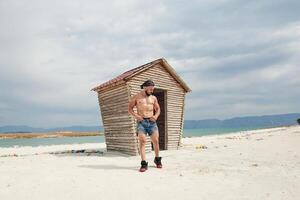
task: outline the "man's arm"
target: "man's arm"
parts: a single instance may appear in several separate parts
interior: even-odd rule
[[[133,108],[135,107],[136,103],[136,96],[134,96],[129,102],[128,106],[128,110],[129,114],[133,115],[138,121],[142,121],[143,119],[141,116],[134,112]]]
[[[154,95],[154,107],[155,115],[152,117],[151,118],[152,121],[156,121],[159,116],[161,111],[160,112],[160,107],[157,99]]]

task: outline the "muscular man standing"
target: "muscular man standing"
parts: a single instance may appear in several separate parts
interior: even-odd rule
[[[141,165],[140,172],[146,171],[148,167],[148,162],[146,162],[145,148],[146,140],[146,133],[150,136],[152,141],[155,153],[155,157],[154,162],[158,168],[162,168],[161,157],[159,157],[159,135],[158,128],[156,122],[157,119],[160,114],[160,108],[156,97],[152,95],[154,90],[154,82],[151,80],[147,80],[141,85],[141,89],[142,89],[139,93],[132,97],[131,101],[129,103],[128,108],[128,112],[134,116],[137,120],[137,129],[139,141],[141,160]],[[135,106],[137,109],[137,114],[133,109]]]

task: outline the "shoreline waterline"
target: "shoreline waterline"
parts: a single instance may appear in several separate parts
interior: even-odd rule
[[[104,143],[106,138],[102,135],[97,136],[89,136],[67,137],[62,137],[28,138],[6,139],[0,139],[0,148],[23,147],[28,147],[26,146],[33,147],[43,146],[56,145],[76,144],[97,143]],[[206,136],[210,136],[239,133],[264,129],[277,128],[283,128],[281,127],[251,127],[247,128],[209,128],[187,129],[183,129],[183,138],[199,137]]]

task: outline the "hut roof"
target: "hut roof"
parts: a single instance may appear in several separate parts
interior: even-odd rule
[[[159,58],[161,59],[158,59],[143,65],[130,70],[125,72],[122,74],[98,86],[93,88],[92,91],[97,91],[103,89],[112,85],[117,85],[118,83],[125,82],[135,75],[140,73],[154,66],[159,63],[160,64],[162,65],[183,88],[186,92],[190,92],[191,90],[187,85],[180,77],[175,71],[167,62],[164,58]]]

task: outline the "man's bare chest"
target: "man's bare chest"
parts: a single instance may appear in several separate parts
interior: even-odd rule
[[[137,107],[142,108],[153,108],[154,102],[154,101],[153,97],[149,96],[150,97],[138,98],[137,101]]]

